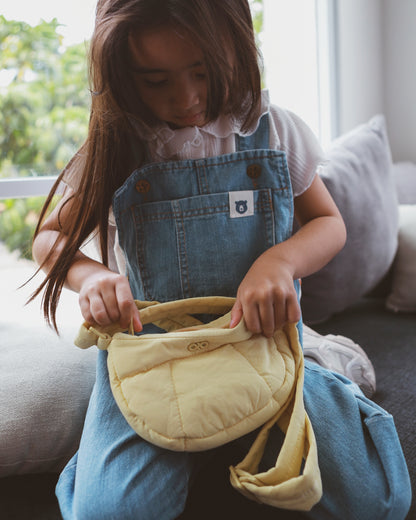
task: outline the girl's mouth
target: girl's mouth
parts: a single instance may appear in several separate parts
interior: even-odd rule
[[[176,117],[177,122],[182,126],[202,126],[205,120],[205,113],[202,111],[199,112],[194,114],[184,116],[180,116]]]

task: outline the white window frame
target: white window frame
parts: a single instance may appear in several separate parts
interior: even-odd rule
[[[320,127],[321,141],[328,143],[339,134],[339,91],[338,56],[338,0],[315,0],[317,25],[318,43],[317,41],[318,55],[319,97],[321,129]],[[23,198],[35,196],[44,196],[48,194],[57,176],[41,176],[35,177],[0,179],[0,199]]]
[[[315,0],[317,26],[318,72],[318,88],[320,120],[320,135],[322,143],[327,145],[340,134],[339,107],[339,37],[338,22],[339,18],[338,9],[338,4],[339,0]]]
[[[34,196],[43,196],[48,194],[58,176],[40,176],[38,177],[26,177],[20,178],[0,179],[0,199],[26,198]]]

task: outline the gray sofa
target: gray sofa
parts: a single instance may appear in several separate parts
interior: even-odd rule
[[[384,118],[379,116],[340,139],[329,150],[330,166],[320,173],[341,210],[348,229],[348,240],[343,252],[325,268],[302,282],[302,304],[305,321],[320,334],[338,334],[352,339],[366,350],[376,370],[378,388],[373,399],[393,415],[408,464],[414,490],[416,490],[416,451],[413,440],[416,429],[416,379],[414,373],[416,355],[416,165],[409,163],[392,164]],[[5,297],[1,305],[0,324],[0,517],[5,519],[56,520],[61,519],[54,493],[58,472],[76,450],[89,397],[94,380],[96,351],[76,349],[71,343],[82,320],[75,295],[66,291],[58,312],[58,320],[61,325],[61,337],[57,338],[43,323],[36,306],[24,307],[23,303],[36,281],[23,290],[16,291],[16,286],[28,279],[34,271],[33,264],[22,261],[0,249],[0,283]],[[196,481],[183,519],[276,518],[276,510],[249,502],[231,489],[228,481],[228,469],[219,456]],[[277,518],[302,519],[303,514],[283,512]],[[414,503],[407,519],[416,520],[416,508]],[[232,464],[241,459],[241,454],[236,453]]]

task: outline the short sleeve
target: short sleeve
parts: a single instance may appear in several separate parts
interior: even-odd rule
[[[295,114],[289,111],[273,105],[270,105],[270,145],[271,149],[279,149],[285,152],[287,159],[294,197],[298,196],[308,189],[321,166],[327,162],[325,156],[324,152],[316,136],[305,122]]]

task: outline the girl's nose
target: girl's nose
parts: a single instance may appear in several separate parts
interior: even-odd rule
[[[176,84],[174,95],[174,102],[179,109],[187,110],[197,105],[200,101],[200,94],[198,86],[195,82],[190,79],[181,81]]]

